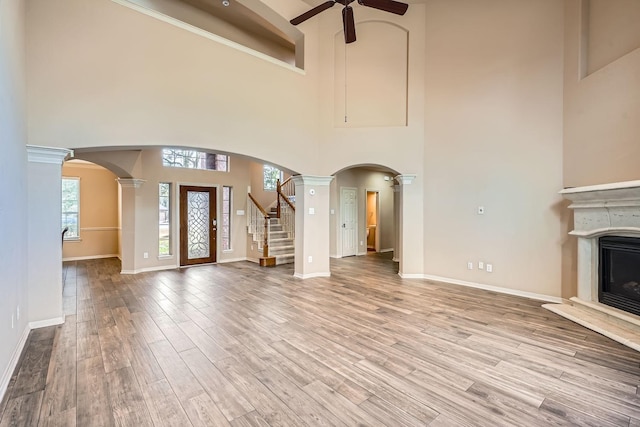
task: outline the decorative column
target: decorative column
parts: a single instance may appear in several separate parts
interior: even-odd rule
[[[64,323],[62,269],[61,216],[61,194],[62,164],[65,159],[73,154],[73,150],[27,145],[28,166],[27,171],[27,243],[28,265],[27,281],[28,287],[28,306],[27,315],[30,328],[37,328]]]
[[[121,258],[121,274],[136,274],[136,232],[136,190],[144,184],[145,180],[130,178],[118,178],[117,180],[120,185],[120,227],[119,246]]]
[[[394,197],[393,202],[393,210],[395,226],[394,229],[394,245],[393,262],[399,262],[401,258],[400,234],[400,230],[401,212],[400,205],[401,207],[401,185],[394,185],[393,188]]]
[[[333,178],[332,176],[295,176],[291,178],[295,185],[295,259],[294,276],[303,279],[315,277],[330,277],[330,184]]]
[[[398,222],[399,275],[404,278],[422,278],[424,275],[423,269],[424,263],[424,239],[423,209],[422,186],[418,185],[412,185],[417,175],[409,174],[405,174],[394,177],[399,184],[399,192],[395,194],[399,196],[400,204],[400,214]]]

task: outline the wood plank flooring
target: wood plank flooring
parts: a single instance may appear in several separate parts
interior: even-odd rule
[[[65,263],[65,296],[66,324],[32,331],[23,355],[0,408],[0,426],[424,426],[537,426],[560,425],[599,426],[640,426],[640,354],[541,308],[541,302],[479,290],[420,280],[402,280],[389,256],[369,255],[332,261],[332,277],[303,280],[294,278],[291,264],[267,269],[243,262],[125,276],[119,275],[119,262],[114,259]]]

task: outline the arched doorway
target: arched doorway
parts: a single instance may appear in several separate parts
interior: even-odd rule
[[[331,191],[331,257],[340,258],[351,256],[363,256],[369,254],[385,254],[394,259],[397,243],[398,204],[395,195],[396,187],[394,177],[398,175],[397,171],[383,165],[356,165],[336,172]]]

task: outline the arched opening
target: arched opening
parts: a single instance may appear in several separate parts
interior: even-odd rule
[[[120,257],[120,227],[119,194],[118,184],[116,180],[117,176],[111,171],[97,164],[84,160],[74,159],[64,162],[62,169],[62,228],[68,230],[64,233],[63,242],[63,261],[103,258]]]
[[[88,165],[109,175],[108,180],[116,190],[117,225],[108,225],[117,235],[117,250],[110,253],[86,253],[85,257],[116,256],[121,257],[123,274],[175,268],[196,263],[220,263],[246,260],[258,262],[260,242],[254,240],[247,229],[249,192],[268,211],[275,205],[276,192],[266,184],[266,168],[279,173],[279,179],[286,179],[296,172],[277,164],[245,156],[212,150],[192,149],[188,147],[133,147],[126,149],[75,149],[75,160],[67,162],[68,167],[75,165]],[[206,212],[196,212],[191,208],[206,201]],[[197,221],[189,223],[189,212],[195,212]],[[167,150],[172,150],[173,162],[167,161]],[[195,194],[193,206],[187,203],[191,193]],[[185,242],[200,245],[195,252]],[[102,190],[86,190],[99,197]],[[287,262],[293,262],[293,253],[287,258]]]
[[[395,194],[397,189],[394,177],[399,173],[388,167],[380,165],[362,164],[344,168],[334,174],[335,178],[331,184],[331,196],[330,205],[331,212],[330,225],[331,235],[330,239],[331,255],[334,259],[352,256],[376,255],[377,258],[397,261],[396,254],[398,238],[399,203]]]

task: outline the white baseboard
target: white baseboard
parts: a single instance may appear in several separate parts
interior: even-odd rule
[[[542,294],[534,293],[489,285],[479,283],[464,281],[456,279],[424,274],[424,275],[413,274],[411,275],[400,275],[404,278],[418,278],[418,276],[423,279],[452,284],[475,288],[511,295],[523,297],[536,300],[557,303],[562,303],[563,299],[560,297],[556,297]]]
[[[217,263],[220,264],[227,263],[244,261],[248,261],[249,259],[245,257],[237,257],[239,258],[234,258],[222,260],[218,260]]]
[[[176,269],[180,267],[177,265],[167,265],[165,266],[161,266],[149,267],[133,270],[121,270],[121,274],[125,275],[129,275],[147,272],[152,272],[165,270]]]
[[[395,257],[395,255],[392,260],[394,262],[400,262],[400,259]]]
[[[318,272],[320,273],[316,273],[304,274],[296,273],[295,272],[294,277],[302,279],[316,278],[319,277],[330,277],[331,273],[329,272]]]
[[[424,274],[419,273],[415,274],[411,273],[412,274],[406,273],[401,273],[399,272],[398,274],[401,278],[406,279],[422,279],[426,278]]]
[[[96,255],[86,256],[74,257],[70,257],[62,258],[63,262],[68,261],[76,261],[85,260],[98,259],[113,258],[117,258],[121,257],[117,254],[107,254],[105,255]]]
[[[10,359],[5,371],[0,379],[0,402],[3,400],[13,373],[20,359],[22,352],[27,341],[29,335],[30,329],[29,325],[26,325],[21,337]]]
[[[382,249],[378,252],[382,253],[393,252],[394,250],[394,248],[385,248],[387,249]]]
[[[46,327],[59,325],[65,323],[65,316],[63,315],[64,316],[60,317],[31,322],[30,321],[28,325],[30,329],[36,329]]]

